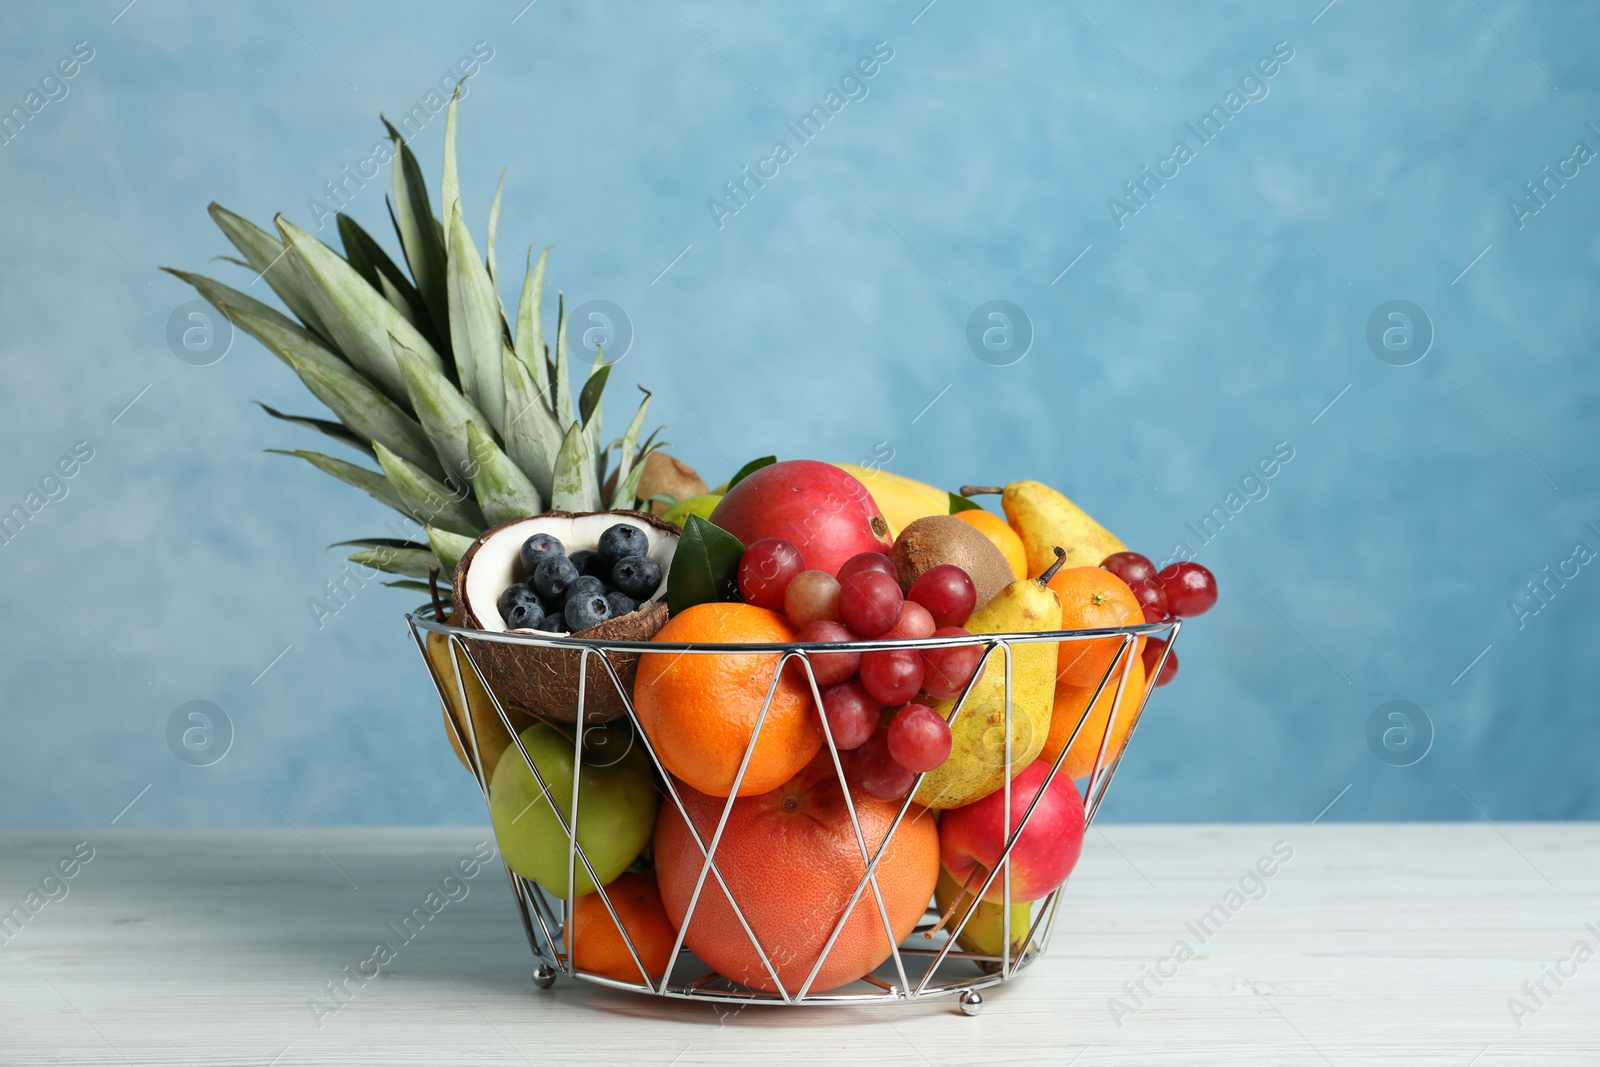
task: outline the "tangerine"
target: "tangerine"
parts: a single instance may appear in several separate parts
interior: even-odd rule
[[[716,865],[786,991],[796,995],[816,965],[867,868],[832,761],[824,753],[780,787],[761,795],[734,799],[714,855]],[[889,957],[892,947],[911,934],[928,906],[940,865],[937,826],[930,812],[912,804],[875,869],[893,938],[891,943],[870,884],[857,896],[810,989],[819,992],[862,978]],[[778,988],[717,880],[707,873],[684,940],[696,957],[724,976],[754,989],[772,992]],[[658,820],[655,838],[656,871],[667,916],[681,929],[705,859],[677,805],[666,804]],[[900,805],[852,790],[850,796],[868,855],[874,855],[888,836]],[[679,786],[683,804],[703,841],[710,842],[727,801]]]
[[[1142,605],[1127,584],[1114,574],[1097,566],[1062,568],[1047,584],[1057,593],[1062,605],[1062,630],[1094,629],[1141,625],[1145,622]],[[1062,641],[1058,646],[1058,685],[1091,686],[1098,684],[1122,649],[1122,638],[1109,637],[1078,641]],[[1135,656],[1141,653],[1145,639],[1138,637]]]
[[[598,891],[575,899],[566,934],[568,949],[575,969],[624,982],[658,981],[666,971],[676,939],[676,930],[667,917],[655,879],[641,873],[625,872],[602,889],[617,914],[614,921]],[[617,925],[619,920],[639,957],[637,963]],[[647,974],[640,975],[641,962]]]
[[[799,671],[786,669],[774,688],[773,679],[781,657],[779,653],[673,653],[641,653],[634,688],[634,706],[646,736],[665,768],[703,794],[729,797],[770,689],[773,696],[737,793],[749,797],[776,789],[806,766],[824,743],[808,686]],[[797,635],[785,617],[775,612],[744,603],[714,602],[694,605],[678,613],[654,636],[655,641],[689,643],[770,643],[795,641]]]
[[[1016,579],[1028,578],[1026,552],[1020,537],[1003,518],[980,508],[957,512],[954,516],[975,527],[999,549],[1006,559]]]
[[[1109,721],[1113,702],[1117,708],[1116,722],[1106,749],[1106,765],[1110,765],[1122,751],[1142,702],[1145,688],[1145,671],[1141,658],[1135,657],[1120,700],[1116,700],[1117,684],[1121,677],[1122,662],[1119,658],[1111,675],[1067,753],[1059,773],[1071,779],[1083,778],[1091,772]],[[1066,747],[1073,730],[1094,695],[1096,685],[1076,686],[1058,682],[1055,693],[1049,735],[1038,759],[1051,764]]]

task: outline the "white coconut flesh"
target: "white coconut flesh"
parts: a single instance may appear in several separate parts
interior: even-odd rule
[[[492,632],[534,632],[526,628],[511,631],[498,610],[498,598],[511,585],[528,579],[521,566],[520,549],[530,536],[540,533],[550,534],[560,540],[568,556],[583,549],[597,549],[601,535],[612,526],[626,524],[640,529],[646,536],[649,547],[647,554],[661,569],[662,580],[656,591],[644,604],[660,599],[666,594],[667,579],[678,542],[677,535],[624,515],[597,513],[571,517],[549,516],[529,518],[503,528],[479,545],[466,571],[464,586],[466,602],[482,630]]]

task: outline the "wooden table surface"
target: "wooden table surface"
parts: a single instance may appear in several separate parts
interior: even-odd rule
[[[953,1001],[851,1008],[718,1007],[611,992],[566,979],[544,992],[529,981],[532,963],[502,868],[487,867],[406,942],[387,925],[417,907],[489,833],[471,829],[0,831],[0,1064],[468,1064],[763,1065],[771,1063],[1129,1065],[1177,1064],[1438,1065],[1445,1067],[1600,1065],[1600,850],[1597,824],[1108,826],[1092,829],[1048,955],[1010,984],[989,991],[978,1018],[960,1016]],[[379,940],[401,946],[382,975],[335,1002],[325,986],[370,957]],[[1177,962],[1178,941],[1194,956]]]

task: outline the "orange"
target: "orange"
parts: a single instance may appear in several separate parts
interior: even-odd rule
[[[648,980],[640,974],[639,962],[643,964],[649,980],[658,981],[667,969],[677,932],[667,917],[655,879],[645,874],[625,872],[603,889],[618,917],[614,921],[599,893],[586,894],[575,901],[567,933],[567,944],[575,969],[620,981],[637,982]],[[619,919],[640,959],[636,963],[616,924]]]
[[[820,957],[865,871],[865,862],[847,811],[844,792],[826,753],[777,790],[735,800],[713,859],[786,991],[796,995]],[[857,899],[810,988],[814,992],[835,988],[866,975],[889,957],[892,946],[910,935],[929,904],[940,866],[937,828],[931,813],[913,804],[875,870],[894,941],[889,940],[870,884]],[[684,938],[696,957],[726,977],[760,991],[777,991],[771,977],[718,882],[708,873]],[[682,928],[704,858],[676,805],[664,804],[655,832],[655,864],[663,902],[671,920]],[[886,837],[900,805],[851,792],[868,855],[874,854]],[[710,842],[726,802],[679,786],[685,808],[703,839]]]
[[[656,754],[668,770],[704,794],[730,796],[739,767],[748,748],[780,658],[780,653],[642,653],[634,687],[635,710]],[[739,790],[739,796],[762,794],[778,787],[803,769],[824,743],[808,687],[799,672],[786,670],[778,683]],[[677,614],[655,635],[655,641],[689,643],[766,643],[795,641],[796,633],[784,617],[776,612],[743,603],[712,602],[695,605]]]
[[[1097,629],[1144,624],[1143,609],[1131,589],[1117,576],[1099,567],[1075,567],[1059,570],[1047,585],[1058,594],[1062,605],[1062,629]],[[1058,647],[1058,682],[1075,686],[1096,685],[1121,650],[1121,639],[1115,637],[1081,641],[1062,641]],[[1143,637],[1137,639],[1134,651],[1136,656],[1143,650]]]
[[[1026,552],[1019,535],[1003,518],[983,509],[970,509],[955,513],[955,517],[969,523],[985,535],[1002,553],[1010,565],[1015,578],[1020,579],[1028,577]]]
[[[1072,779],[1084,778],[1091,772],[1109,721],[1123,664],[1119,659],[1099,698],[1095,703],[1062,764],[1060,773]],[[1082,687],[1057,683],[1048,739],[1038,758],[1051,764],[1062,751],[1095,691],[1095,686]],[[1142,659],[1136,656],[1129,674],[1122,698],[1117,704],[1117,720],[1106,748],[1106,765],[1115,760],[1125,744],[1144,695],[1145,675]]]

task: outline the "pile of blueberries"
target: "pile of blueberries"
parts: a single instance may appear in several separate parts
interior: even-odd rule
[[[557,633],[573,633],[629,613],[656,593],[662,581],[661,568],[647,556],[649,544],[645,531],[631,524],[619,523],[608,528],[599,538],[598,549],[581,549],[568,556],[560,539],[542,532],[529,537],[520,548],[520,560],[527,580],[510,585],[499,597],[498,608],[509,629],[531,629]]]

